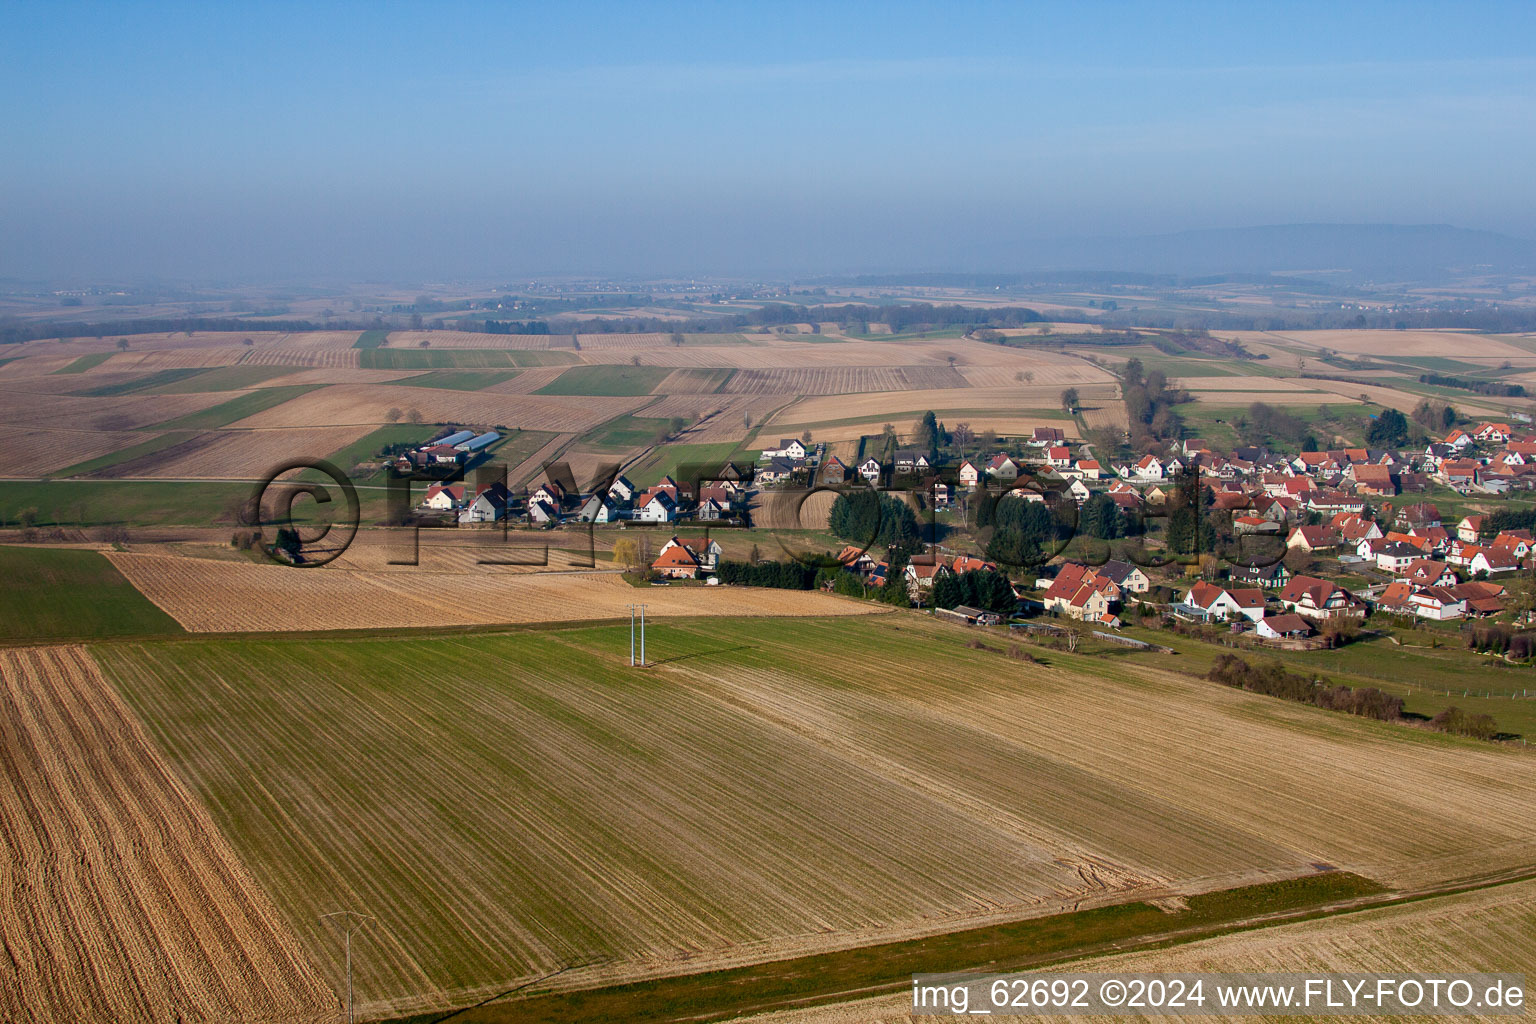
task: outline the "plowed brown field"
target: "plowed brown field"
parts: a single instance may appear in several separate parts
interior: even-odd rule
[[[336,998],[318,976],[282,920],[197,801],[183,786],[81,647],[53,647],[0,652],[0,759],[6,784],[0,787],[0,856],[4,876],[0,899],[0,937],[8,955],[0,968],[0,1019],[10,1022],[318,1021],[335,1019]]]

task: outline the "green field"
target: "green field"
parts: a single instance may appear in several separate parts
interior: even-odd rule
[[[248,391],[237,397],[198,412],[188,414],[156,425],[157,430],[205,430],[216,429],[274,407],[315,389],[316,385],[288,385]]]
[[[477,391],[514,378],[522,371],[516,370],[487,371],[473,370],[443,370],[429,372],[399,381],[401,385],[438,388],[452,390]]]
[[[161,370],[129,380],[98,386],[73,393],[85,397],[113,397],[150,391],[169,385],[184,381],[203,372],[202,368],[178,368]]]
[[[659,383],[671,373],[670,368],[662,367],[618,365],[603,364],[574,366],[534,393],[543,395],[632,396],[649,395]]]
[[[389,334],[388,330],[369,330],[361,333],[351,346],[355,349],[370,350],[376,350],[387,344]]]
[[[51,475],[56,478],[82,476],[146,455],[180,444],[194,436],[197,431],[172,431],[150,437],[144,441],[120,450],[58,470]]]
[[[100,352],[79,357],[59,370],[54,371],[55,374],[78,374],[100,365],[110,358],[113,353],[109,352]]]
[[[573,352],[537,350],[409,349],[393,349],[379,348],[359,351],[359,366],[366,369],[405,370],[466,369],[481,368],[514,368],[574,364],[580,360]]]
[[[670,420],[624,415],[604,423],[582,438],[582,442],[603,448],[624,449],[641,447],[658,442],[670,430]]]
[[[261,387],[268,380],[300,372],[300,368],[292,366],[255,366],[235,365],[202,370],[190,377],[157,386],[152,391],[156,394],[172,394],[242,390]]]
[[[145,526],[233,526],[232,512],[251,495],[251,483],[124,480],[50,480],[46,481],[0,481],[0,522],[15,526],[26,508],[38,510],[36,524],[41,527]],[[360,511],[366,523],[384,516],[384,489],[359,489]]]
[[[184,633],[180,625],[136,590],[101,553],[91,550],[0,546],[0,575],[6,582],[0,589],[0,643],[82,640],[104,637],[173,635]]]

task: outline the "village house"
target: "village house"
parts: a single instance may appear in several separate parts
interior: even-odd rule
[[[652,563],[651,569],[661,576],[674,579],[695,579],[700,567],[697,557],[685,546],[670,543],[661,550]]]
[[[636,508],[634,517],[637,521],[651,523],[667,523],[676,520],[677,502],[667,490],[648,492],[646,500]]]
[[[581,500],[573,517],[576,522],[585,523],[605,524],[618,521],[621,516],[619,506],[610,498],[604,495],[594,493]]]
[[[1290,580],[1292,575],[1283,562],[1277,562],[1272,565],[1258,566],[1234,565],[1229,572],[1229,580],[1234,583],[1239,583],[1268,588],[1283,588]]]
[[[1261,617],[1254,630],[1258,636],[1268,640],[1295,640],[1304,639],[1312,635],[1313,629],[1302,617],[1293,613]]]
[[[1280,594],[1280,602],[1289,610],[1309,619],[1318,620],[1349,617],[1364,617],[1364,608],[1347,590],[1328,581],[1308,576],[1294,576]]]
[[[465,485],[461,483],[451,483],[449,484],[433,484],[428,487],[422,506],[433,511],[451,511],[460,507],[464,501],[465,491]]]
[[[789,439],[781,439],[776,447],[762,449],[762,460],[771,460],[777,458],[783,458],[795,462],[805,459],[807,455],[807,448],[801,440],[791,438]]]
[[[859,476],[872,486],[877,486],[880,482],[883,472],[883,467],[879,459],[871,456],[859,463],[857,470]]]
[[[462,525],[498,522],[507,515],[512,503],[512,495],[503,483],[496,481],[479,489],[474,499],[459,512],[458,521]]]
[[[1340,543],[1339,535],[1329,526],[1320,524],[1313,526],[1299,526],[1294,528],[1287,538],[1286,545],[1288,549],[1296,549],[1311,553],[1336,549]]]
[[[713,572],[724,552],[719,543],[707,537],[689,538],[680,538],[674,535],[663,545],[658,554],[663,556],[670,550],[681,547],[687,551],[698,568],[706,572]]]
[[[1005,454],[999,454],[993,456],[987,463],[986,472],[991,476],[1001,481],[1012,481],[1018,477],[1021,467],[1010,457]]]
[[[637,490],[631,481],[623,475],[618,475],[610,485],[607,492],[610,499],[621,506],[630,504],[634,500]]]
[[[1454,586],[1459,580],[1447,563],[1423,558],[1418,558],[1405,567],[1398,576],[1398,581],[1414,587],[1435,586]]]
[[[1219,621],[1226,621],[1240,617],[1256,622],[1263,617],[1265,601],[1263,593],[1260,589],[1229,589],[1203,580],[1193,585],[1182,600],[1184,607],[1197,610],[1205,617]]]
[[[1046,610],[1064,614],[1072,618],[1109,624],[1114,617],[1110,611],[1120,597],[1119,587],[1112,581],[1096,573],[1092,568],[1078,563],[1068,562],[1063,565],[1044,593],[1041,600]]]
[[[901,449],[894,454],[894,473],[905,476],[917,474],[930,468],[930,461],[924,453],[910,449]]]
[[[824,459],[816,471],[816,482],[823,486],[835,486],[841,484],[846,480],[848,473],[847,465],[835,454]]]
[[[1064,446],[1053,446],[1046,449],[1047,460],[1049,465],[1055,469],[1064,469],[1072,466],[1071,448]]]
[[[958,472],[958,479],[960,484],[971,490],[975,490],[978,486],[982,476],[982,469],[970,459],[966,459],[960,466]]]
[[[1485,517],[1481,515],[1468,515],[1459,521],[1457,528],[1457,538],[1465,543],[1476,544],[1479,540],[1483,522]]]

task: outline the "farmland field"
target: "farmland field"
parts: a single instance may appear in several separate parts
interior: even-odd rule
[[[182,634],[183,628],[135,589],[101,553],[93,550],[0,546],[0,576],[6,583],[0,590],[0,642],[8,643],[121,636]]]
[[[309,392],[287,402],[243,418],[234,425],[244,428],[338,426],[363,424],[382,425],[389,421],[389,410],[418,411],[426,421],[494,425],[560,432],[584,430],[644,404],[637,398],[528,395],[503,396],[482,392],[464,392],[440,389],[384,385],[338,385]]]
[[[1533,975],[1536,970],[1536,882],[1526,881],[1310,921],[1224,935],[1166,949],[1112,955],[1055,964],[1051,970],[1114,973],[1262,972],[1280,970],[1394,975],[1437,974],[1453,963],[1456,970]],[[920,1024],[932,1018],[912,1016],[910,992],[812,1009],[777,1012],[746,1018],[754,1024]],[[1193,1021],[1205,1018],[1170,1013],[1158,1016],[1161,1021]],[[1108,1023],[1126,1018],[1084,1016],[1075,1019]],[[1484,1015],[1473,1019],[1496,1021],[1498,1017]]]
[[[539,389],[538,394],[547,395],[641,396],[651,394],[658,384],[667,377],[670,371],[659,367],[612,365],[582,365],[568,369],[552,382]]]
[[[0,791],[0,859],[8,890],[0,909],[0,938],[8,952],[5,984],[0,985],[0,1017],[15,1022],[112,1021],[133,1024],[173,1020],[276,1019],[317,1022],[332,1019],[336,1000],[196,795],[189,793],[81,647],[55,647],[0,651],[0,747],[7,783]]]
[[[319,631],[380,628],[444,627],[626,617],[628,605],[645,599],[655,616],[702,615],[864,615],[883,611],[880,606],[808,592],[733,588],[721,591],[678,586],[648,588],[641,597],[615,573],[529,574],[512,582],[488,572],[415,572],[380,576],[329,566],[303,571],[281,566],[163,555],[113,552],[106,556],[152,601],[191,631]],[[542,551],[547,539],[538,533],[514,533],[504,546],[509,551]]]
[[[1524,811],[1536,795],[1536,764],[1517,753],[1259,697],[1167,671],[1158,658],[1053,654],[1034,666],[965,646],[970,633],[904,614],[845,619],[659,620],[648,640],[651,672],[627,669],[628,627],[609,626],[437,639],[323,640],[222,639],[99,646],[93,654],[279,907],[313,962],[333,965],[333,943],[313,919],[342,890],[384,921],[359,964],[359,990],[372,1014],[465,1003],[561,965],[578,964],[572,984],[794,955],[1134,899],[1209,891],[1311,873],[1321,861],[1402,887],[1519,867],[1536,847],[1536,825]],[[683,592],[651,587],[647,603]]]
[[[158,424],[159,429],[168,430],[203,429],[215,429],[280,405],[312,390],[308,385],[273,387],[244,392],[239,396],[208,408],[171,419]]]

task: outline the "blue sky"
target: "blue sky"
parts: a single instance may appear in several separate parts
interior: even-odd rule
[[[1530,182],[1536,157],[1536,8],[1533,4],[661,4],[77,4],[12,2],[0,6],[0,123],[0,275],[384,277],[419,280],[566,272],[797,273],[842,269],[1003,268],[1040,239],[1306,221],[1448,223],[1536,237]]]

